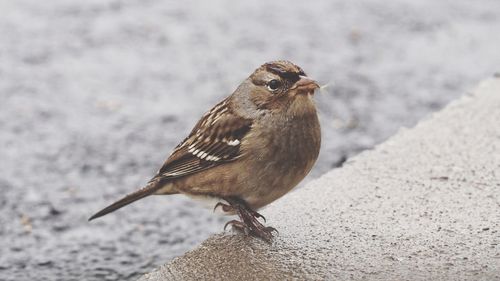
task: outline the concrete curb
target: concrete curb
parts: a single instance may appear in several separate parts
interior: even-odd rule
[[[384,143],[355,157],[339,169],[333,170],[307,186],[286,196],[263,211],[269,223],[281,232],[272,246],[253,238],[228,233],[216,235],[208,239],[198,248],[144,276],[139,280],[316,280],[329,279],[352,280],[500,280],[500,78],[483,81],[473,94],[465,96],[410,130],[404,129]]]

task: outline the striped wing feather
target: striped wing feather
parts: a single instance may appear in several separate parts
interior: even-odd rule
[[[156,176],[149,181],[148,185],[130,194],[101,210],[88,219],[91,220],[105,215],[123,207],[133,202],[152,194],[161,187],[164,181],[193,174],[236,159],[242,155],[240,149],[241,140],[250,129],[252,124],[251,121],[240,117],[231,112],[227,107],[227,99],[216,106],[201,119],[186,139],[180,144],[177,147],[161,168]]]
[[[161,168],[158,173],[151,181],[172,179],[196,173],[227,162],[237,159],[241,154],[240,147],[242,139],[250,129],[252,124],[250,120],[237,116],[227,108],[227,99],[217,105],[201,119],[186,139],[180,144],[177,147]]]

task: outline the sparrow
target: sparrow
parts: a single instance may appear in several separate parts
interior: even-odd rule
[[[89,221],[107,214],[150,195],[160,195],[183,194],[196,199],[216,199],[214,210],[220,207],[225,214],[238,216],[240,220],[232,220],[225,224],[224,230],[229,225],[238,230],[269,242],[273,237],[274,228],[264,226],[258,218],[266,219],[256,211],[291,191],[310,171],[318,157],[321,141],[321,131],[313,96],[315,91],[319,86],[317,82],[309,78],[300,67],[288,61],[273,61],[264,64],[258,68],[245,80],[237,88],[232,94],[217,104],[202,117],[188,136],[174,150],[154,177],[142,188],[128,195],[91,216]]]

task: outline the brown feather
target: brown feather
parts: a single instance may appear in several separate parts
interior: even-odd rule
[[[237,159],[240,155],[240,146],[241,140],[250,129],[252,124],[251,120],[240,117],[233,113],[227,106],[228,100],[224,100],[207,113],[203,117],[194,128],[188,137],[180,144],[177,147],[161,168],[158,173],[151,181],[171,179],[182,177],[208,169]]]
[[[95,214],[88,219],[88,221],[98,218],[119,209],[127,205],[136,201],[152,194],[157,190],[163,186],[157,181],[153,182],[150,182],[147,186],[127,195],[123,198],[108,206]]]
[[[168,191],[164,192],[163,189],[170,180],[193,174],[237,159],[240,155],[240,146],[241,140],[250,129],[252,123],[250,120],[239,117],[230,111],[227,106],[228,100],[224,100],[203,116],[186,139],[178,145],[159,171],[156,176],[151,179],[146,187],[126,196],[118,201],[105,208],[89,218],[89,221],[105,215],[136,201],[147,196],[151,195],[160,190],[161,194],[176,193],[175,191]]]

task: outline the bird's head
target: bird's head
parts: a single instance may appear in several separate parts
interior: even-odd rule
[[[298,66],[288,61],[273,61],[264,64],[253,72],[248,79],[243,82],[234,94],[245,100],[258,110],[265,111],[282,112],[284,111],[305,109],[312,105],[312,96],[314,92],[319,86],[317,82],[307,76],[303,70]]]

